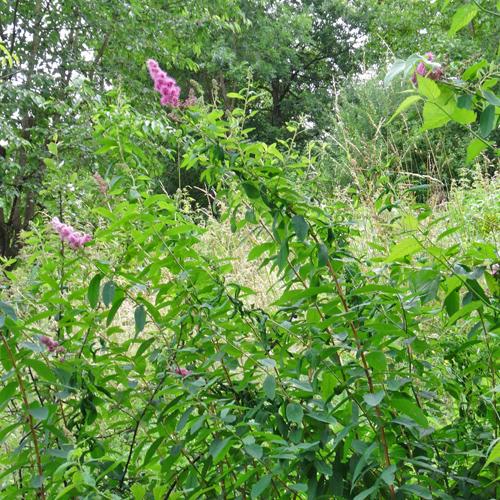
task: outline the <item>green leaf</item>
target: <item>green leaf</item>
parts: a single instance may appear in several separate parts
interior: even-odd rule
[[[272,476],[270,474],[259,479],[256,484],[252,487],[251,494],[251,498],[252,500],[258,497],[269,485],[271,481]]]
[[[380,404],[385,395],[385,391],[381,391],[373,394],[370,393],[363,396],[364,401],[370,406],[374,407]]]
[[[286,239],[282,242],[280,250],[278,254],[276,262],[279,270],[281,272],[286,266],[288,262],[289,251],[288,240],[289,239]]]
[[[368,293],[378,292],[383,293],[394,295],[394,294],[403,293],[403,290],[391,287],[386,285],[371,284],[363,286],[354,290],[351,293],[352,296]]]
[[[486,137],[492,132],[495,116],[495,106],[490,104],[485,108],[480,117],[480,130],[482,137]]]
[[[39,376],[48,381],[54,384],[58,383],[55,375],[51,369],[43,362],[39,360],[33,359],[27,359],[21,364],[33,369]]]
[[[144,328],[146,323],[146,313],[144,307],[140,304],[135,310],[134,314],[136,330],[137,333],[141,332]]]
[[[390,405],[395,409],[400,412],[408,416],[414,420],[419,426],[425,429],[429,428],[429,424],[427,419],[424,413],[417,405],[406,399],[400,398],[392,398],[390,401]]]
[[[52,154],[56,156],[58,153],[58,149],[56,144],[54,143],[49,143],[47,146],[47,147]]]
[[[248,182],[243,182],[241,185],[249,199],[255,199],[260,198],[260,192],[258,188],[253,184]]]
[[[363,491],[356,496],[353,500],[363,500],[373,493],[373,492],[377,491],[377,487],[376,486],[372,486],[372,487],[368,489]]]
[[[395,464],[391,464],[389,467],[385,468],[380,477],[387,485],[391,485],[394,484],[395,477],[395,473],[397,470],[397,468]]]
[[[100,284],[102,277],[101,273],[93,277],[89,285],[88,290],[88,298],[91,309],[95,309],[98,303],[100,292]]]
[[[184,413],[180,418],[178,423],[176,429],[177,432],[181,432],[184,428],[188,421],[189,417],[194,410],[196,406],[190,406]]]
[[[106,319],[106,326],[109,327],[115,316],[122,303],[126,300],[122,297],[115,302],[110,309]]]
[[[162,435],[161,437],[157,438],[150,446],[147,451],[143,462],[142,467],[145,467],[153,458],[157,450],[162,443],[165,439]]]
[[[132,492],[134,499],[135,500],[143,500],[145,497],[147,491],[145,487],[141,485],[136,483],[129,488]]]
[[[37,489],[42,487],[45,478],[44,475],[40,475],[42,476],[36,476],[32,479],[31,484],[32,487]]]
[[[331,476],[333,473],[331,466],[327,464],[324,460],[315,459],[314,463],[317,471],[321,474],[325,475],[326,476]]]
[[[17,322],[17,317],[15,312],[13,308],[8,304],[2,301],[0,301],[0,309],[4,311],[5,314],[9,317],[15,322]]]
[[[414,238],[406,238],[391,248],[389,255],[385,261],[387,263],[399,261],[404,261],[405,258],[413,256],[416,253],[422,250],[421,244]]]
[[[324,370],[322,377],[321,394],[324,401],[325,401],[333,395],[337,384],[337,380],[333,374]]]
[[[416,231],[418,228],[418,219],[413,216],[413,215],[409,214],[401,218],[401,221],[406,229],[410,231]],[[415,186],[416,188],[420,188],[422,186]],[[427,187],[423,189],[428,189]]]
[[[299,240],[299,241],[304,242],[309,230],[309,226],[302,215],[298,214],[291,219],[293,229]]]
[[[106,153],[109,149],[116,147],[112,144],[106,144],[100,148],[96,151],[95,150],[94,154],[98,155]]]
[[[500,459],[500,441],[498,441],[494,446],[490,453],[486,462],[483,468],[487,466],[489,463],[497,461]]]
[[[373,368],[377,371],[385,371],[387,368],[387,360],[385,354],[377,351],[373,351],[366,355],[366,361],[368,362],[369,366]]]
[[[489,147],[490,143],[486,141],[480,139],[476,139],[470,143],[467,148],[467,163],[468,163],[478,156],[478,154],[484,150]]]
[[[249,455],[259,460],[262,456],[263,452],[263,450],[261,446],[257,444],[247,444],[249,445],[245,445],[245,452]]]
[[[5,386],[0,392],[0,408],[14,396],[18,387],[18,383],[16,382],[11,382]]]
[[[259,257],[264,253],[269,250],[275,247],[274,243],[267,242],[269,243],[265,243],[258,245],[254,246],[250,251],[247,258],[248,262],[258,258]]]
[[[114,298],[116,288],[114,283],[113,281],[109,281],[103,286],[102,297],[103,303],[104,303],[107,308],[111,302],[112,304],[112,302]]]
[[[393,64],[389,70],[385,78],[384,79],[384,86],[387,87],[388,85],[393,79],[396,75],[404,71],[406,63],[406,61],[398,59]]]
[[[216,464],[225,457],[226,453],[231,445],[230,441],[232,438],[227,438],[223,440],[216,438],[211,444],[209,448],[209,453],[211,454],[215,464]]]
[[[168,487],[168,485],[164,484],[162,485],[156,486],[153,488],[153,492],[154,500],[163,500],[167,491]]]
[[[227,94],[227,97],[232,98],[243,99],[244,101],[245,97],[238,93],[231,92]]]
[[[294,491],[306,492],[308,490],[308,486],[306,484],[302,483],[297,483],[295,484],[289,485],[289,488]]]
[[[469,24],[476,15],[479,9],[475,4],[468,4],[459,8],[453,17],[451,26],[448,34],[448,38],[465,26]]]
[[[447,295],[444,301],[444,305],[448,314],[451,318],[460,308],[460,299],[459,290],[455,289]]]
[[[297,403],[290,403],[286,408],[286,414],[287,418],[290,422],[294,422],[299,424],[302,422],[303,416],[303,409],[301,405]]]
[[[484,60],[483,60],[476,63],[465,71],[462,76],[462,80],[465,81],[472,80],[476,79],[478,71],[483,68],[483,67],[488,66],[488,62]]]
[[[418,92],[429,99],[436,100],[440,96],[441,92],[438,86],[434,81],[429,78],[424,77],[418,74],[417,73],[418,88]]]
[[[444,112],[440,105],[430,101],[427,101],[424,106],[423,111],[423,117],[424,121],[423,126],[419,129],[419,133],[428,130],[441,127],[442,126],[451,120],[451,116]]]
[[[471,110],[472,100],[472,95],[468,94],[464,94],[459,97],[457,101],[457,107],[461,109]]]
[[[34,408],[30,408],[28,411],[35,419],[40,420],[45,420],[47,419],[49,414],[49,410],[47,407],[41,406],[42,407]]]
[[[423,498],[427,500],[431,500],[432,499],[432,495],[428,489],[423,486],[416,484],[405,484],[399,488],[399,490],[411,492],[421,498]]]
[[[465,124],[469,124],[475,122],[477,118],[477,114],[473,111],[469,109],[459,108],[457,102],[457,106],[452,114],[452,119],[458,123]]]
[[[418,101],[423,99],[418,95],[414,95],[406,98],[400,105],[397,109],[393,116],[391,118],[388,123],[391,123],[396,116],[400,114],[400,113],[411,105]]]
[[[484,90],[482,90],[484,98],[486,99],[486,101],[492,105],[496,106],[500,106],[500,99],[494,94],[488,91]]]
[[[451,317],[447,324],[447,327],[454,325],[460,318],[470,315],[471,312],[479,309],[482,305],[482,301],[474,301],[463,306]]]
[[[276,384],[275,378],[271,375],[268,375],[264,381],[263,388],[267,398],[272,400],[275,398]]]
[[[49,169],[56,170],[59,168],[52,158],[44,158],[43,160],[46,165]]]
[[[497,281],[490,273],[486,272],[485,273],[485,278],[487,286],[491,295],[494,296],[498,297],[500,294],[500,287]]]
[[[324,243],[320,243],[318,246],[318,267],[323,267],[327,265],[329,260],[329,253],[328,249]]]

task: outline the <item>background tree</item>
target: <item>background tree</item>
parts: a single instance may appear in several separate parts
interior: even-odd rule
[[[195,64],[185,53],[199,53],[212,25],[224,22],[225,15],[237,19],[238,6],[231,0],[212,2],[194,1],[187,7],[178,2],[144,1],[130,3],[118,0],[94,3],[78,0],[64,0],[56,3],[42,0],[30,1],[9,0],[0,4],[0,40],[9,52],[16,55],[22,63],[1,69],[2,90],[0,116],[0,138],[4,141],[7,155],[0,173],[0,256],[14,258],[20,250],[19,233],[28,227],[36,212],[46,202],[38,197],[46,169],[43,158],[47,153],[46,146],[56,130],[62,135],[74,134],[76,122],[86,108],[81,98],[85,93],[78,90],[76,82],[82,79],[92,91],[93,99],[101,99],[120,75],[128,91],[134,98],[134,103],[139,109],[144,98],[149,101],[153,91],[146,83],[147,73],[138,71],[150,56],[159,59],[167,68],[174,64],[178,68],[196,68]],[[77,140],[88,140],[88,120]],[[89,167],[92,158],[80,158],[80,164]],[[79,96],[78,117],[75,111],[73,98]]]
[[[286,136],[285,123],[305,115],[308,121],[309,136],[318,136],[328,125],[327,115],[331,109],[333,91],[332,80],[342,78],[359,70],[362,52],[360,41],[367,28],[368,19],[341,0],[307,0],[303,1],[269,2],[246,1],[240,4],[247,23],[242,23],[241,30],[237,30],[230,24],[213,32],[212,43],[206,46],[198,57],[193,56],[199,68],[193,77],[201,82],[210,93],[214,92],[213,81],[217,82],[218,91],[226,109],[233,109],[236,101],[227,95],[244,86],[248,68],[252,66],[255,89],[263,95],[251,105],[262,111],[252,123],[258,136],[272,141]]]

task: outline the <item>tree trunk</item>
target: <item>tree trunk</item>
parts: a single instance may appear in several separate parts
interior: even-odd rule
[[[272,110],[272,117],[271,122],[273,126],[280,127],[282,126],[283,117],[282,119],[281,102],[282,100],[280,90],[280,85],[279,81],[275,80],[272,83],[272,99],[273,103]]]

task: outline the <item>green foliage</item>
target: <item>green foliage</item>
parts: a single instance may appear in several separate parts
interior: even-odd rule
[[[141,129],[142,120],[117,96],[117,105],[107,104],[95,112],[94,135],[102,140],[95,157],[110,165],[108,194],[92,207],[93,239],[83,249],[71,250],[43,223],[31,234],[31,244],[40,249],[27,265],[26,281],[29,301],[11,294],[2,301],[2,362],[6,373],[0,399],[4,412],[3,498],[144,498],[293,498],[415,498],[495,497],[494,452],[488,461],[485,452],[496,434],[495,387],[498,300],[483,288],[484,271],[499,260],[492,245],[474,245],[460,250],[442,235],[436,240],[431,231],[435,221],[428,206],[414,216],[416,227],[367,259],[355,250],[360,234],[349,207],[338,202],[324,205],[314,202],[318,185],[305,197],[295,186],[308,172],[310,159],[296,155],[290,140],[284,149],[248,141],[245,110],[253,94],[249,86],[231,117],[216,108],[185,111],[181,124],[170,132],[180,146],[182,168],[197,166],[227,200],[222,216],[239,235],[247,228],[261,237],[255,248],[264,266],[274,267],[279,279],[278,299],[262,308],[252,308],[248,302],[255,291],[231,280],[232,265],[207,258],[199,242],[205,229],[183,212],[168,193],[157,193],[155,180],[142,169],[148,139],[132,132]],[[49,148],[57,165],[64,138],[58,136]],[[43,335],[56,339],[64,350],[48,351]],[[117,318],[126,311],[135,319],[126,327]],[[64,215],[73,203],[63,198],[60,209]],[[73,182],[85,182],[86,172],[82,171]],[[489,284],[496,283],[498,274],[489,273]],[[435,87],[424,91],[439,100]]]
[[[238,106],[237,90],[245,85],[249,66],[252,70],[256,93],[252,108],[261,111],[248,120],[249,127],[255,128],[251,136],[269,143],[288,138],[286,123],[292,120],[299,121],[303,114],[309,122],[308,130],[303,130],[299,142],[306,143],[309,138],[318,136],[327,127],[331,108],[332,78],[342,78],[358,70],[362,52],[357,42],[365,33],[367,26],[365,16],[342,1],[305,0],[303,1],[273,2],[242,1],[240,6],[246,20],[239,29],[231,25],[213,31],[213,39],[195,59],[200,65],[193,77],[201,83],[209,95],[219,97],[225,110],[232,110]]]

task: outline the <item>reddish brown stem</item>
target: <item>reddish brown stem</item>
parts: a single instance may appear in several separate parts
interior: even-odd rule
[[[22,397],[26,410],[29,425],[34,444],[38,473],[39,476],[42,477],[43,473],[40,456],[38,442],[32,416],[29,412],[29,405],[25,390],[20,373],[18,371],[17,365],[11,350],[2,332],[1,335],[2,339],[7,351],[11,362],[16,372],[19,387],[21,391]],[[42,483],[40,490],[40,495],[42,500],[45,500],[45,495],[44,484]]]

